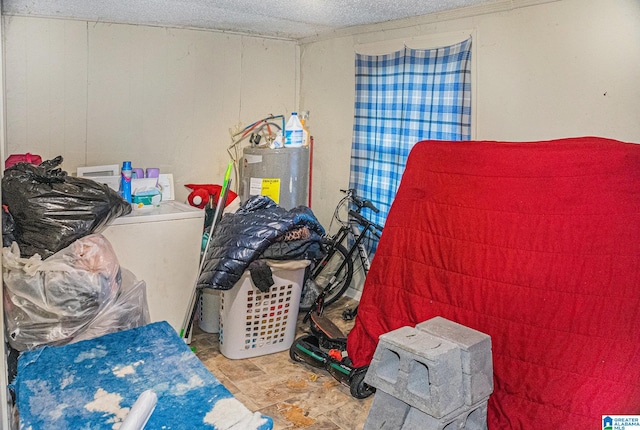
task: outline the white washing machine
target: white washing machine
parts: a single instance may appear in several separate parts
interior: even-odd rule
[[[137,279],[145,281],[151,321],[167,321],[179,333],[185,317],[198,272],[204,222],[204,211],[176,201],[163,201],[158,208],[135,210],[127,216],[117,218],[101,233],[110,241],[118,258],[120,265],[134,273]]]

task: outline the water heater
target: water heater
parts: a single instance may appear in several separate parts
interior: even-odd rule
[[[308,205],[309,185],[309,147],[271,149],[267,148],[247,147],[243,151],[243,158],[240,164],[240,180],[239,195],[243,203],[252,196],[263,195],[270,197],[279,205],[286,209],[291,209],[297,206]]]

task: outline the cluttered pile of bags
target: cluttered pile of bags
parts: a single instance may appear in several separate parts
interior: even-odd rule
[[[88,179],[69,176],[60,167],[62,156],[37,165],[22,162],[6,168],[2,182],[3,269],[5,320],[9,344],[18,352],[46,345],[60,345],[140,326],[150,322],[144,282],[137,280],[133,274],[120,266],[111,245],[99,232],[112,220],[131,211],[131,206],[114,191],[107,186]]]

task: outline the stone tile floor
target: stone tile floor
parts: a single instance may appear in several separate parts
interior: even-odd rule
[[[217,334],[204,333],[195,323],[191,346],[195,348],[196,354],[209,370],[242,402],[252,411],[258,411],[273,418],[274,422],[274,430],[290,429],[345,430],[357,430],[362,429],[374,396],[361,400],[353,398],[350,394],[349,387],[343,385],[325,371],[302,363],[296,363],[290,359],[288,350],[276,353],[243,359],[228,359],[220,353]],[[341,312],[348,306],[353,307],[357,303],[345,297],[326,309],[325,314],[346,334],[352,328],[353,322],[342,321]],[[304,333],[308,328],[308,324],[303,324],[301,314],[298,318],[296,338]]]

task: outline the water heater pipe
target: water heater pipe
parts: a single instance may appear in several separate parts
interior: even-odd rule
[[[313,156],[313,147],[314,141],[313,136],[309,136],[309,175],[308,198],[308,207],[311,208],[312,202],[312,178]]]

